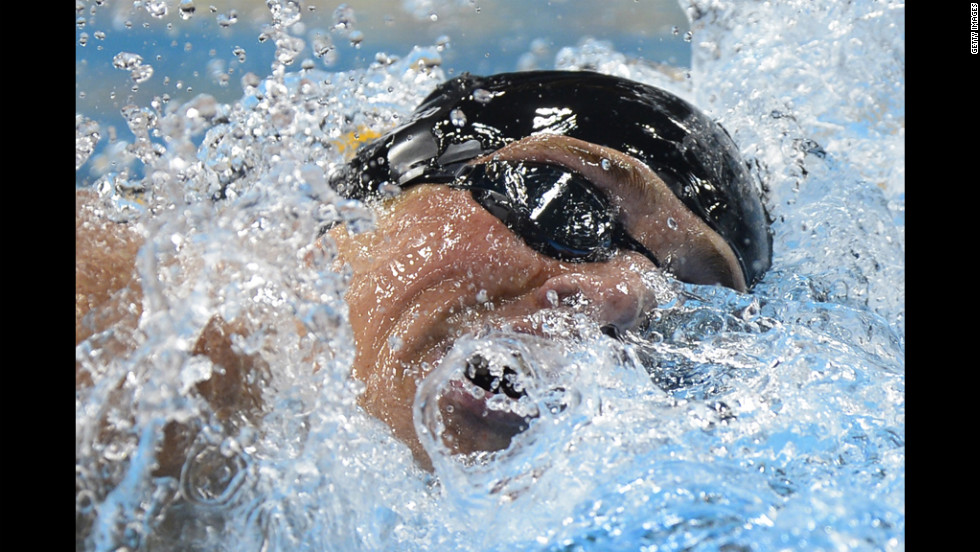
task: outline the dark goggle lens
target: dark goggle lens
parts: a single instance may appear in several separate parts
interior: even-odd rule
[[[536,250],[559,260],[581,262],[606,260],[612,255],[617,228],[615,214],[608,201],[584,176],[564,168],[548,164],[523,162],[519,163],[489,162],[484,164],[467,166],[461,171],[454,185],[459,188],[469,189],[475,200],[524,239],[527,244]]]

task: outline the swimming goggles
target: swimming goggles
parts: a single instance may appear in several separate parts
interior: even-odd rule
[[[738,148],[724,129],[690,104],[658,88],[607,75],[574,71],[532,71],[479,77],[466,74],[441,84],[419,105],[408,122],[360,148],[354,158],[336,174],[330,183],[345,197],[363,199],[378,195],[385,185],[404,188],[422,183],[441,183],[471,190],[474,197],[538,251],[566,260],[600,260],[617,247],[640,251],[658,265],[658,261],[619,226],[607,200],[581,176],[559,167],[532,167],[526,164],[520,175],[503,167],[463,168],[473,161],[525,137],[540,134],[563,135],[620,151],[647,165],[688,208],[726,241],[736,256],[749,287],[770,267],[772,237],[767,213]],[[547,198],[562,198],[555,205],[539,211]]]
[[[546,163],[490,161],[482,164],[464,165],[458,169],[451,187],[469,190],[473,198],[486,210],[500,220],[534,250],[558,260],[572,262],[595,262],[607,260],[618,250],[623,249],[635,251],[647,257],[657,267],[662,266],[656,256],[626,232],[625,228],[607,197],[582,175],[566,168]]]

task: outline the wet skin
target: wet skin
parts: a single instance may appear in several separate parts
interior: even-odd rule
[[[412,409],[418,384],[460,336],[489,328],[505,328],[535,334],[534,315],[548,310],[583,313],[601,326],[612,325],[621,331],[632,329],[655,304],[641,274],[656,268],[648,258],[631,251],[617,251],[608,261],[588,263],[561,262],[534,251],[500,221],[473,200],[469,192],[440,185],[420,185],[409,189],[379,208],[375,231],[352,236],[341,226],[329,232],[339,248],[339,262],[348,264],[353,274],[347,296],[357,352],[352,374],[367,386],[361,402],[367,412],[389,424],[398,438],[407,443],[424,466],[430,463],[414,431]],[[623,153],[571,138],[551,135],[525,138],[473,163],[489,160],[549,162],[579,172],[605,193],[618,209],[628,232],[650,250],[679,279],[693,283],[719,284],[743,291],[746,285],[734,255],[723,239],[686,208],[648,167]],[[446,419],[456,452],[504,448],[518,429],[512,420],[481,420],[470,404]]]

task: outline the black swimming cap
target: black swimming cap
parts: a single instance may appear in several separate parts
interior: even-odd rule
[[[479,77],[466,74],[439,85],[414,111],[410,121],[362,148],[332,181],[344,197],[363,199],[374,195],[384,182],[402,187],[420,183],[451,183],[459,166],[522,138],[539,133],[560,134],[621,151],[647,164],[686,206],[726,240],[735,253],[749,286],[758,281],[771,264],[771,236],[766,212],[739,151],[726,131],[694,106],[661,89],[617,77],[590,72],[534,71]]]

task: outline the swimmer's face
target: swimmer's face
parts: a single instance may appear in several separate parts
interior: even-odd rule
[[[635,327],[656,303],[641,274],[656,268],[646,256],[622,249],[603,262],[563,262],[539,253],[473,199],[470,192],[441,185],[418,185],[407,190],[379,210],[375,231],[351,236],[341,227],[330,232],[338,246],[340,262],[349,264],[353,272],[347,297],[357,349],[353,375],[367,386],[361,401],[368,412],[390,425],[397,437],[406,442],[424,465],[428,461],[414,431],[412,409],[418,384],[460,336],[491,328],[536,333],[535,315],[544,310],[583,313],[601,326],[614,326],[622,332]],[[620,152],[564,136],[538,136],[516,142],[475,163],[487,161],[528,161],[557,165],[583,175],[617,207],[627,232],[655,255],[679,279],[694,283],[719,284],[743,291],[746,284],[734,254],[721,237],[685,207],[647,166]],[[460,452],[504,448],[516,430],[509,424],[484,423],[459,415],[447,418],[448,430],[454,432],[454,447]]]

